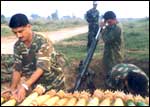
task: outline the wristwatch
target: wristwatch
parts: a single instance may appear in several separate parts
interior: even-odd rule
[[[25,89],[27,92],[29,89],[27,85],[23,83],[22,85]]]

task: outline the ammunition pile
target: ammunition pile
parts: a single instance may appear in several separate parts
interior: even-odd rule
[[[14,106],[18,105],[23,106],[148,106],[149,104],[149,97],[145,97],[145,98],[139,95],[133,96],[135,95],[130,94],[126,94],[120,91],[115,91],[113,92],[109,90],[104,91],[99,89],[95,90],[93,94],[91,94],[85,91],[81,91],[81,92],[76,91],[73,93],[64,92],[63,90],[55,91],[57,90],[50,90],[46,92],[40,87],[36,87],[31,94],[26,97],[20,104],[17,104],[16,100],[12,98],[11,98],[7,100],[6,101],[4,97],[1,97],[1,106]]]

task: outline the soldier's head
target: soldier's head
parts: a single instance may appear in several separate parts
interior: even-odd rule
[[[139,94],[143,96],[148,95],[149,91],[149,80],[147,76],[137,72],[132,72],[132,71],[128,73],[127,77],[126,81],[127,80],[126,86],[127,86],[128,91],[132,92],[134,94]]]
[[[105,12],[103,16],[104,20],[104,21],[110,25],[116,24],[117,22],[116,18],[116,14],[112,11],[108,11],[106,12]]]
[[[21,41],[26,42],[24,41],[28,40],[32,38],[32,29],[31,24],[30,24],[28,19],[26,15],[19,13],[14,15],[13,15],[10,20],[9,25],[9,26],[12,30],[12,31]]]
[[[97,5],[97,1],[93,1],[93,8],[96,9]]]

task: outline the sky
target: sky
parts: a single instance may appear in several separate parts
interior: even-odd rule
[[[32,14],[37,14],[43,17],[45,17],[49,16],[57,10],[58,10],[58,13],[59,17],[65,16],[67,15],[71,16],[73,15],[77,17],[83,18],[86,11],[92,8],[92,1],[1,1],[1,14],[5,15],[6,17],[10,17],[14,14],[19,13],[23,13],[27,15],[29,18],[31,15]],[[102,16],[105,12],[110,10],[115,12],[117,16],[117,18],[138,18],[149,17],[149,1],[98,1],[97,0],[98,4],[97,8],[99,11]]]

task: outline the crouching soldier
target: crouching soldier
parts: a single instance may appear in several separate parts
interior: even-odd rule
[[[110,73],[110,75],[106,83],[107,83],[108,86],[113,89],[123,90],[128,93],[129,92],[133,94],[139,94],[143,96],[145,96],[149,95],[149,78],[141,69],[136,66],[132,64],[128,64],[120,63],[122,64],[117,64],[117,65],[113,67]]]
[[[15,44],[14,47],[14,61],[12,77],[12,81],[10,86],[8,89],[1,93],[1,95],[8,93],[12,94],[15,98],[16,98],[17,102],[21,102],[27,95],[27,92],[31,89],[36,88],[34,87],[38,84],[42,84],[47,90],[52,89],[60,90],[61,89],[65,89],[64,84],[64,77],[62,69],[58,69],[57,70],[56,65],[63,67],[62,63],[61,62],[62,60],[55,64],[52,64],[58,59],[54,56],[59,56],[54,50],[53,46],[51,41],[44,36],[40,34],[38,34],[32,31],[32,27],[27,17],[23,14],[15,14],[15,15],[11,17],[10,21],[9,26],[12,30],[13,33],[17,36],[18,40]],[[25,77],[26,78],[21,78],[21,77]]]

